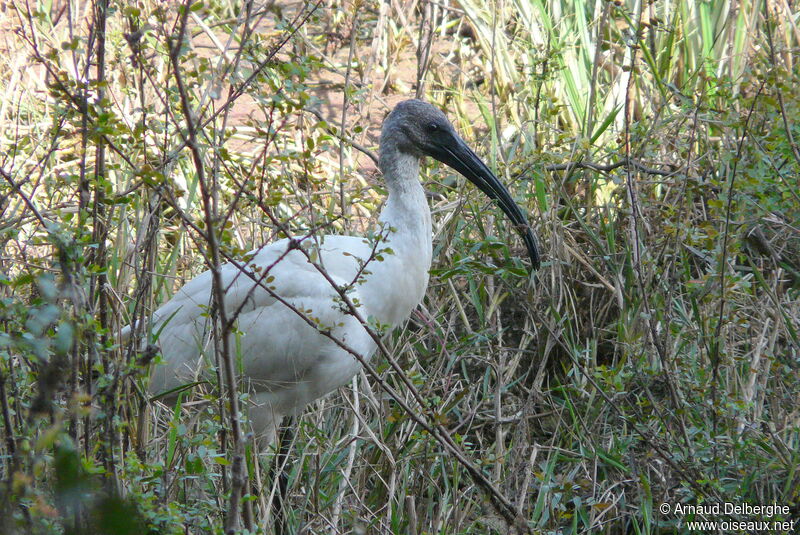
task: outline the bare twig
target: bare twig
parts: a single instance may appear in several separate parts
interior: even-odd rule
[[[376,166],[379,166],[379,159],[376,154],[364,146],[355,141],[351,138],[340,132],[328,127],[327,132],[332,135],[336,136],[337,138],[363,153],[367,156],[374,162]],[[316,117],[321,121],[325,122],[326,120],[322,114],[317,110],[307,108],[302,111],[310,113]]]
[[[736,156],[733,161],[728,182],[724,229],[722,235],[722,245],[719,266],[719,292],[720,290],[717,318],[714,335],[711,342],[711,352],[709,356],[712,364],[712,408],[717,407],[718,380],[719,370],[721,362],[721,353],[720,349],[722,328],[726,302],[726,284],[725,280],[727,269],[728,244],[729,240],[735,181],[739,162],[741,160],[744,143],[748,136],[748,128],[757,102],[767,80],[763,79],[754,97],[742,128],[742,132],[738,143]],[[717,411],[712,409],[712,419],[714,434],[717,430]],[[715,456],[715,466],[717,461]]]
[[[626,189],[631,210],[630,231],[630,240],[633,250],[632,261],[644,308],[647,312],[647,321],[651,342],[657,353],[662,367],[662,376],[667,385],[672,402],[677,410],[681,407],[681,403],[674,380],[670,372],[673,368],[663,340],[658,333],[657,315],[651,306],[642,265],[642,240],[640,236],[640,228],[646,224],[641,213],[637,186],[633,178],[632,165],[628,165],[626,169],[625,179]],[[633,162],[631,155],[631,141],[630,126],[632,119],[631,103],[633,99],[632,91],[637,58],[638,47],[631,47],[631,56],[626,87],[624,113],[624,138],[625,162]],[[687,446],[690,442],[683,420],[679,419],[680,427],[683,434],[684,441]],[[644,4],[639,3],[639,12],[636,19],[640,21]],[[640,28],[636,28],[636,33],[640,32]]]
[[[581,161],[547,165],[543,167],[547,170],[552,171],[565,170],[570,171],[574,169],[586,169],[604,172],[609,172],[621,167],[632,167],[647,174],[663,176],[672,176],[676,174],[676,171],[666,171],[646,166],[640,162],[630,157],[612,164],[604,165]]]
[[[237,383],[230,344],[229,327],[225,305],[225,292],[221,271],[221,254],[216,232],[216,203],[212,201],[212,192],[216,188],[207,181],[203,159],[197,140],[197,131],[186,87],[183,81],[179,59],[183,40],[185,35],[191,0],[187,0],[184,4],[177,36],[169,42],[169,46],[174,78],[179,92],[186,128],[184,142],[191,152],[198,179],[203,206],[208,252],[207,259],[213,282],[212,289],[218,323],[214,338],[215,344],[221,345],[219,356],[222,361],[230,411],[229,415],[233,446],[230,494],[224,528],[226,535],[233,535],[239,526],[239,503],[248,479],[244,459],[244,447],[240,419]],[[253,531],[252,520],[245,515],[246,530]]]

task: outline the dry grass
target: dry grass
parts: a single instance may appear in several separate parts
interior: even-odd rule
[[[148,314],[180,285],[218,259],[233,258],[286,232],[363,232],[373,222],[385,192],[365,148],[374,150],[380,121],[395,102],[417,93],[442,106],[532,214],[547,262],[529,279],[517,238],[483,197],[443,170],[424,175],[434,214],[434,266],[427,298],[405,326],[386,339],[388,354],[375,357],[377,378],[364,374],[299,417],[286,467],[288,532],[295,533],[619,533],[683,533],[693,516],[659,513],[660,503],[784,504],[790,510],[769,520],[799,518],[800,253],[798,13],[786,2],[538,2],[384,3],[331,1],[317,4],[194,3],[181,51],[171,60],[182,11],[167,1],[112,6],[103,22],[103,1],[57,2],[46,8],[16,0],[0,6],[0,243],[0,476],[0,530],[4,533],[222,533],[231,485],[231,461],[237,454],[227,395],[214,385],[196,388],[173,407],[143,397],[149,354],[117,343],[118,328]],[[272,534],[270,459],[255,456],[252,436],[241,437],[248,475],[245,500],[234,508],[257,530]],[[198,151],[190,151],[179,79],[186,86]],[[208,247],[209,214],[220,242],[216,250]],[[248,408],[246,387],[235,400]],[[214,209],[206,210],[200,180]],[[743,513],[730,520],[767,519]]]

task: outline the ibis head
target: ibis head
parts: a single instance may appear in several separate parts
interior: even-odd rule
[[[445,164],[459,172],[497,203],[519,232],[527,248],[534,270],[540,267],[540,257],[536,241],[526,217],[507,189],[487,166],[461,138],[445,115],[438,109],[423,101],[413,99],[398,103],[383,124],[381,139],[381,160],[387,151],[397,151],[419,157],[429,156]]]

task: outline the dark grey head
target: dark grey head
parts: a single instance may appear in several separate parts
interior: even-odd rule
[[[480,158],[474,153],[455,131],[448,119],[440,110],[425,102],[416,99],[399,102],[384,122],[381,135],[381,152],[383,157],[384,151],[395,150],[418,157],[430,156],[454,169],[463,175],[496,202],[513,223],[525,242],[534,269],[539,269],[540,259],[536,241],[524,215],[507,190]]]

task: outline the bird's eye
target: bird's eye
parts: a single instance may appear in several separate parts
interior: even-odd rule
[[[436,123],[429,123],[428,127],[428,131],[431,133],[433,133],[439,131],[440,128],[438,124]]]

